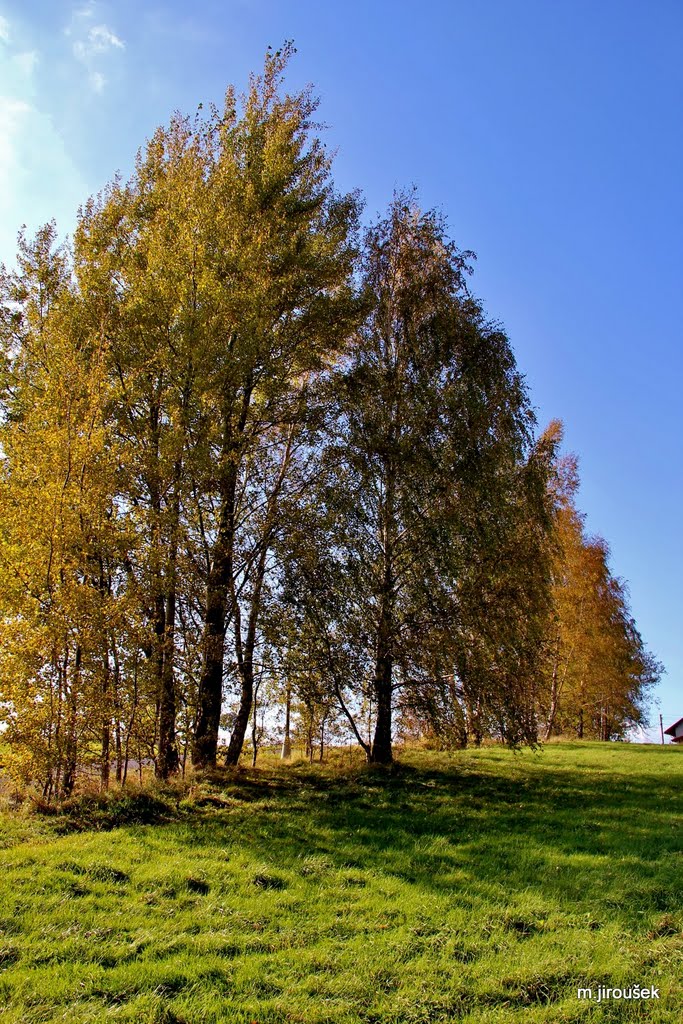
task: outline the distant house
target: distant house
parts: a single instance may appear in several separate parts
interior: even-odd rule
[[[677,743],[683,743],[683,717],[664,731],[666,735],[672,736],[672,742]]]

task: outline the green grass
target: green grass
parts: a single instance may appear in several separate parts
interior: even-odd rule
[[[681,855],[683,749],[587,744],[551,744],[541,752],[516,754],[494,747],[454,754],[406,753],[393,771],[277,765],[215,778],[170,809],[168,796],[142,810],[142,821],[170,815],[171,820],[113,828],[117,809],[76,807],[68,818],[5,814],[0,825],[0,1021],[25,1024],[53,1021],[143,1024],[295,1024],[424,1024],[428,1022],[683,1021],[683,859]],[[593,1003],[576,999],[578,986],[628,986],[657,985],[659,1001]],[[121,814],[134,821],[130,799]]]

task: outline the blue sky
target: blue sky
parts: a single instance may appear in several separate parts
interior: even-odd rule
[[[298,49],[289,78],[292,88],[314,82],[329,145],[337,149],[336,176],[339,188],[362,188],[369,219],[384,208],[396,186],[416,184],[425,206],[440,206],[459,245],[479,253],[474,285],[491,315],[505,323],[542,424],[557,416],[565,421],[567,447],[579,454],[587,528],[610,541],[613,571],[629,581],[633,611],[646,641],[669,670],[658,692],[666,725],[683,715],[682,583],[683,431],[682,371],[683,187],[683,6],[676,0],[571,0],[492,0],[437,2],[236,0],[159,3],[0,0],[0,261],[13,262],[17,229],[24,221],[31,229],[54,215],[62,232],[72,231],[77,206],[119,171],[129,172],[137,147],[176,109],[191,113],[199,102],[220,101],[227,83],[244,86],[250,70],[258,70],[266,47],[293,38]]]

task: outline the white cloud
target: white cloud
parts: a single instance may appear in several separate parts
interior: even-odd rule
[[[91,3],[72,12],[71,24],[65,29],[65,34],[73,39],[72,52],[77,61],[87,69],[90,88],[97,94],[102,93],[107,80],[101,69],[103,62],[107,63],[117,51],[125,50],[125,43],[109,26],[103,23],[86,25],[95,16],[95,4]]]
[[[74,230],[78,206],[91,191],[53,118],[45,111],[54,104],[60,121],[68,120],[69,107],[82,112],[82,87],[74,98],[71,94],[72,82],[68,81],[66,94],[55,95],[64,85],[64,78],[54,74],[53,53],[49,47],[39,54],[28,37],[20,46],[12,23],[11,29],[6,18],[0,17],[0,261],[12,266],[16,258],[16,234],[22,224],[26,224],[29,236],[40,226],[54,217],[61,236]],[[100,56],[85,66],[85,73],[91,77],[90,88],[96,91],[105,86],[97,61],[106,61],[106,57]],[[106,34],[95,34],[96,45],[112,45]],[[94,23],[80,20],[80,35],[87,39],[87,30]],[[44,74],[35,75],[39,61]],[[51,91],[49,98],[43,91],[47,86]]]
[[[0,263],[13,264],[16,254],[16,234],[22,223],[27,224],[29,234],[52,217],[56,218],[60,234],[73,230],[77,206],[89,192],[82,176],[67,152],[65,146],[50,117],[22,98],[0,96]]]
[[[92,28],[89,33],[89,37],[92,46],[96,48],[95,52],[103,52],[112,47],[121,49],[125,48],[124,42],[105,25],[99,25]]]
[[[124,49],[126,44],[110,29],[104,24],[90,28],[85,39],[77,40],[73,45],[74,55],[82,62],[88,64],[93,58],[105,54],[113,49]]]

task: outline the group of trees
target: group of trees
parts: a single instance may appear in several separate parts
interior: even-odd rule
[[[225,762],[237,764],[251,723],[254,750],[273,702],[286,706],[285,753],[289,742],[291,708],[299,712],[311,752],[334,723],[344,722],[374,762],[392,760],[392,721],[451,745],[493,734],[517,745],[569,728],[608,739],[643,718],[645,695],[660,669],[645,649],[629,614],[624,587],[609,574],[605,543],[586,539],[574,504],[575,466],[558,456],[559,427],[534,439],[534,418],[508,340],[466,287],[472,256],[449,241],[441,217],[420,210],[411,194],[397,194],[386,216],[362,234],[359,196],[335,192],[329,156],[315,133],[312,94],[282,91],[289,48],[270,54],[242,98],[229,89],[223,109],[175,119],[142,150],[130,182],[115,181],[82,209],[72,247],[58,246],[54,224],[20,241],[17,268],[0,278],[0,740],[11,772],[39,783],[46,798],[72,791],[79,770],[89,765],[124,782],[129,763],[151,759],[164,779],[191,761],[199,769],[216,763],[221,722],[231,729]]]
[[[625,738],[630,727],[645,724],[647,699],[661,675],[662,667],[644,645],[629,608],[627,591],[624,582],[613,576],[608,565],[609,549],[603,538],[585,536],[582,518],[575,505],[578,477],[576,457],[570,455],[557,460],[552,485],[555,496],[554,537],[555,545],[552,581],[553,615],[547,637],[547,680],[541,702],[544,740],[555,734],[570,733],[605,740]],[[554,423],[550,429],[558,432],[560,426]]]

